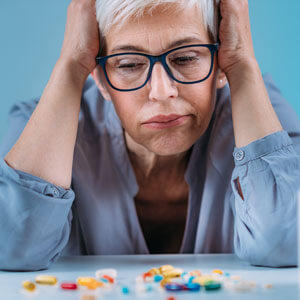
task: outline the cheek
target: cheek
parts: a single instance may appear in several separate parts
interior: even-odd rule
[[[136,122],[137,116],[142,109],[144,96],[137,92],[119,92],[114,90],[110,90],[110,94],[114,104],[115,109],[121,121],[124,128],[128,131],[132,131],[136,126]]]

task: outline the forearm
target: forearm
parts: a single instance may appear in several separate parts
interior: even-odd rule
[[[79,72],[77,67],[70,62],[61,59],[57,62],[50,79],[36,108],[21,135],[15,144],[5,157],[6,162],[13,168],[32,174],[57,185],[66,188],[70,188],[74,147],[76,138],[77,131],[82,89],[86,76],[82,75],[85,72]]]
[[[258,64],[255,59],[253,61],[244,63],[244,65],[232,70],[229,74],[226,74],[230,85],[232,108],[232,114],[234,131],[236,147],[242,147],[247,145],[252,142],[275,132],[282,130],[282,127],[274,110],[270,101]]]

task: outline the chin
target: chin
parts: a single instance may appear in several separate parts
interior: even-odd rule
[[[152,145],[147,146],[148,150],[158,155],[163,156],[169,156],[179,154],[184,152],[188,150],[194,143],[194,141],[180,140],[172,138],[165,138],[158,141]]]

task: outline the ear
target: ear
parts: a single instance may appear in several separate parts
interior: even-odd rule
[[[106,85],[106,80],[103,72],[100,66],[96,66],[94,70],[91,73],[91,75],[97,86],[103,96],[105,100],[107,100],[111,101],[111,97]]]
[[[224,87],[227,83],[227,79],[225,73],[220,69],[219,68],[218,72],[216,85],[217,89],[220,89]]]

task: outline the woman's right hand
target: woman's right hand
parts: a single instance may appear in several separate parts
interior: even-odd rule
[[[86,77],[91,73],[96,66],[96,62],[95,59],[99,51],[99,30],[98,23],[96,19],[95,0],[72,0],[68,8],[67,19],[64,40],[60,56],[60,60],[66,61],[73,64],[73,67],[80,72]]]

